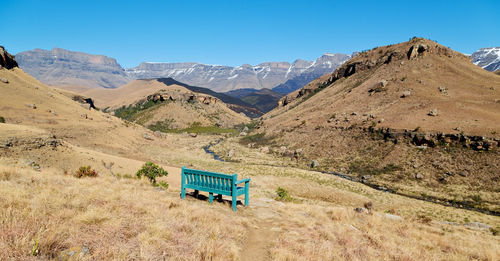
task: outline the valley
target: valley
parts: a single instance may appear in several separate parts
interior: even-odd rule
[[[108,86],[92,78],[97,73],[90,71],[75,76],[85,78],[86,84],[62,79],[54,86],[47,85],[19,68],[14,57],[1,47],[0,91],[0,260],[299,260],[497,260],[500,256],[500,195],[499,184],[500,154],[500,76],[475,65],[469,57],[430,40],[416,37],[406,42],[374,48],[354,55],[333,70],[299,79],[278,80],[280,89],[251,85],[244,88],[215,87],[204,84],[207,80],[183,82],[166,74],[144,74],[140,80],[117,71],[114,76],[128,79]],[[238,174],[238,179],[250,178],[250,205],[246,207],[238,197],[238,212],[232,212],[230,196],[208,203],[208,193],[190,193],[185,200],[180,200],[182,166],[216,172]],[[169,173],[152,183],[136,174],[146,162],[153,162]],[[80,58],[100,65],[103,74],[117,66],[116,61],[80,54]],[[287,66],[273,63],[258,66],[278,67],[286,72],[293,66],[304,69],[314,62],[298,61]],[[140,65],[134,72],[147,68],[164,68],[172,65]],[[61,50],[52,50],[60,57],[75,55]]]

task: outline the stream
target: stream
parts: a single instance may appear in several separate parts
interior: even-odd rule
[[[387,188],[363,181],[363,180],[353,176],[337,172],[333,172],[314,170],[308,170],[310,171],[324,174],[333,175],[350,181],[359,183],[379,191],[385,192],[413,199],[420,200],[458,209],[463,209],[478,212],[489,215],[496,216],[500,216],[500,212],[498,211],[487,210],[474,207],[475,206],[464,205],[451,200],[436,198],[438,197],[428,196],[424,197],[415,195],[410,195]],[[231,162],[225,160],[219,155],[210,148],[224,141],[220,138],[217,142],[209,144],[203,147],[205,153],[212,155],[214,160],[225,162]],[[286,166],[277,165],[269,164],[263,164],[251,163],[247,165],[262,165],[266,166],[283,168],[288,167]],[[290,168],[295,168],[305,170],[300,168],[288,166]]]

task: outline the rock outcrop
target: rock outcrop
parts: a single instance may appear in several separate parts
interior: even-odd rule
[[[18,67],[18,64],[15,59],[11,54],[7,52],[3,46],[0,46],[0,68],[13,69],[11,68]]]

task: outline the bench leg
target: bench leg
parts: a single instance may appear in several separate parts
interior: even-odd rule
[[[236,213],[237,209],[237,202],[236,193],[233,193],[232,198],[232,207],[233,211],[235,211]]]
[[[214,199],[213,195],[214,194],[210,192],[209,195],[209,203],[212,203],[213,201],[213,197]]]
[[[217,196],[217,200],[220,201],[222,201],[222,194],[218,194]]]
[[[246,182],[245,185],[245,206],[249,206],[249,182]]]
[[[182,185],[181,190],[181,199],[184,199],[186,195],[186,190]]]
[[[197,198],[198,198],[199,192],[200,191],[196,190],[194,192],[194,197]]]

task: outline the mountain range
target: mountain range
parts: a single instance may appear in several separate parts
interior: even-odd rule
[[[136,79],[170,77],[187,84],[201,86],[209,88],[215,91],[224,92],[237,89],[249,88],[258,89],[266,88],[271,89],[292,79],[311,78],[309,75],[314,75],[313,79],[332,71],[348,59],[351,56],[343,54],[331,54],[327,53],[313,61],[308,61],[299,59],[291,64],[287,62],[267,62],[254,66],[246,64],[237,67],[214,65],[209,65],[197,63],[142,63],[138,66],[133,68],[129,68],[125,70],[129,76]]]
[[[191,85],[206,87],[218,92],[224,92],[244,88],[261,89],[266,88],[270,89],[279,86],[278,91],[284,93],[301,87],[313,79],[330,72],[351,57],[345,54],[325,54],[314,61],[308,61],[299,59],[292,63],[284,62],[267,62],[254,66],[247,64],[236,67],[195,63],[157,63],[143,62],[139,66],[131,68],[123,68],[115,59],[101,55],[93,55],[80,52],[75,52],[59,48],[54,48],[50,50],[36,49],[29,51],[21,52],[16,55],[20,68],[44,83],[54,85],[74,85],[94,87],[115,88],[135,79],[170,78]]]

